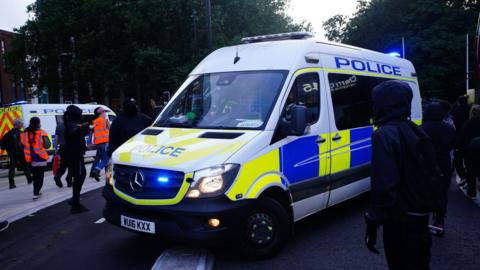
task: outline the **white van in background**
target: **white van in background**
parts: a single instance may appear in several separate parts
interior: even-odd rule
[[[11,129],[13,128],[13,120],[16,118],[20,118],[24,123],[25,128],[28,127],[30,119],[35,116],[40,118],[42,129],[47,132],[52,142],[52,146],[49,150],[49,162],[52,159],[54,150],[53,148],[55,141],[55,131],[57,124],[63,122],[63,115],[66,109],[71,104],[19,104],[21,105],[16,105],[0,108],[0,139]],[[90,104],[74,104],[83,110],[84,120],[90,123],[93,121],[95,108],[100,107],[106,109],[111,122],[115,118],[115,114],[111,109],[104,105]],[[6,151],[0,150],[0,166],[5,167],[9,161]],[[86,152],[86,157],[93,157],[96,152],[91,150]],[[89,144],[89,139],[87,135],[86,139]]]

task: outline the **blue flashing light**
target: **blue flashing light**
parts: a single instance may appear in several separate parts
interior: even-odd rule
[[[169,182],[169,178],[165,177],[158,177],[157,180],[158,182],[163,183],[168,183]]]
[[[399,52],[391,52],[387,54],[394,57],[399,57],[400,59],[401,55]]]

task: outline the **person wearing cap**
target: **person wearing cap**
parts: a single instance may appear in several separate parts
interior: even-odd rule
[[[142,113],[139,112],[135,99],[131,98],[127,98],[123,104],[123,109],[112,123],[110,129],[110,133],[108,149],[108,156],[110,157],[115,150],[132,137],[150,125],[152,122],[151,118]]]
[[[65,153],[68,157],[67,161],[69,173],[71,173],[73,182],[72,194],[72,198],[70,202],[71,206],[71,213],[75,214],[87,211],[89,210],[80,204],[80,194],[86,175],[86,171],[84,159],[84,155],[86,151],[85,136],[90,132],[89,123],[83,121],[82,109],[74,105],[69,105],[64,113]]]
[[[94,112],[96,117],[93,121],[93,128],[90,134],[90,138],[93,138],[92,142],[96,145],[96,154],[95,158],[90,175],[91,178],[94,178],[98,181],[100,181],[100,174],[103,169],[107,166],[109,158],[108,159],[107,150],[109,139],[110,124],[107,113],[105,109],[101,107],[97,107]]]

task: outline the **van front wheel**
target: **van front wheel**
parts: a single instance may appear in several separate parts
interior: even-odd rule
[[[256,202],[252,211],[248,214],[241,227],[240,234],[240,251],[247,257],[253,259],[261,259],[270,257],[278,253],[284,245],[290,234],[289,233],[291,221],[285,208],[277,201],[268,197],[262,197]]]

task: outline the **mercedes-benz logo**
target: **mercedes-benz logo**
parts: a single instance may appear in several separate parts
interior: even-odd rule
[[[144,178],[142,174],[138,171],[136,171],[130,178],[130,186],[133,191],[137,192],[141,190],[142,190],[144,183]]]

